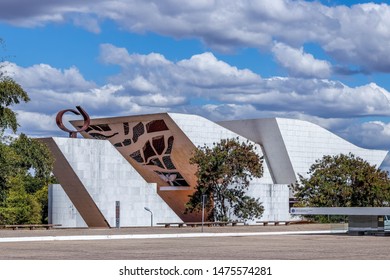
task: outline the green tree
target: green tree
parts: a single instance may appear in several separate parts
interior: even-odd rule
[[[205,209],[209,213],[208,219],[214,221],[228,221],[230,214],[234,214],[237,218],[244,219],[260,218],[264,210],[259,200],[245,195],[250,182],[253,178],[261,177],[263,173],[263,159],[256,153],[254,145],[248,142],[239,143],[238,139],[224,139],[210,147],[205,145],[194,150],[190,163],[197,165],[197,184],[195,192],[190,196],[186,208],[186,212],[200,212],[202,208],[202,196],[206,195]]]
[[[27,102],[30,100],[27,93],[23,89],[20,85],[11,78],[7,76],[3,69],[5,64],[1,58],[0,61],[0,136],[4,131],[5,129],[9,128],[15,133],[18,127],[18,123],[16,117],[16,113],[12,109],[8,108],[13,105],[18,104],[23,101]],[[4,45],[4,40],[0,38],[0,46]]]
[[[0,223],[10,223],[14,224],[31,223],[39,223],[47,220],[47,200],[47,185],[54,180],[51,173],[54,160],[50,152],[46,146],[37,140],[30,138],[23,134],[16,138],[8,138],[4,137],[4,130],[9,129],[16,133],[18,125],[16,114],[10,107],[16,104],[29,101],[29,97],[22,87],[11,78],[7,76],[3,70],[4,64],[0,60]],[[0,45],[4,42],[0,39]]]
[[[390,181],[387,172],[377,168],[361,158],[351,154],[346,155],[342,154],[334,156],[325,156],[321,159],[317,161],[310,167],[307,178],[299,174],[299,180],[294,184],[290,186],[293,191],[297,202],[296,206],[309,207],[378,207],[389,206],[390,198]]]
[[[0,203],[4,201],[10,188],[10,186],[8,183],[9,178],[16,176],[17,172],[15,168],[19,163],[20,157],[14,150],[4,143],[0,142]]]
[[[14,169],[18,170],[18,175],[22,178],[24,186],[24,191],[29,195],[31,195],[30,201],[36,200],[40,207],[40,219],[42,223],[47,223],[48,219],[48,185],[55,182],[55,178],[52,174],[52,170],[54,162],[53,157],[47,147],[41,142],[35,139],[30,138],[23,134],[22,134],[9,145],[19,157],[19,161],[14,164]]]
[[[31,223],[38,220],[41,222],[47,222],[47,188],[48,184],[54,182],[54,178],[51,173],[54,160],[47,147],[36,139],[29,138],[22,133],[19,137],[6,144],[0,142],[0,223]]]
[[[40,222],[44,224],[47,224],[48,222],[48,185],[45,185],[34,193],[33,195],[39,204],[40,206],[41,211],[40,212]]]
[[[10,78],[0,74],[0,133],[4,132],[5,129],[9,128],[15,133],[17,130],[18,124],[15,112],[8,107],[20,103],[21,101],[28,102],[29,98],[27,94],[20,85]]]
[[[8,182],[10,186],[10,189],[4,201],[0,205],[0,223],[5,224],[32,224],[41,223],[42,218],[41,213],[42,208],[38,200],[33,195],[26,192],[24,188],[24,182],[22,176],[14,176],[16,177],[9,178]]]
[[[34,171],[34,177],[42,180],[42,183],[46,184],[50,181],[53,163],[53,159],[50,152],[45,144],[35,139],[27,137],[25,134],[21,134],[17,139],[10,144],[10,147],[14,149],[21,157],[21,159],[19,162],[18,168],[26,174],[32,174],[28,172],[32,170]]]

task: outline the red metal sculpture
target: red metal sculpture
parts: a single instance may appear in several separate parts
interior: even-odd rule
[[[89,127],[90,123],[90,118],[89,116],[84,109],[80,106],[76,106],[76,107],[78,111],[71,109],[69,109],[63,110],[57,113],[56,120],[57,126],[62,130],[68,132],[70,138],[77,138],[77,133],[80,132],[84,131]],[[77,115],[82,115],[84,120],[83,126],[80,128],[74,131],[69,129],[65,127],[62,120],[63,116],[66,112],[71,112]]]

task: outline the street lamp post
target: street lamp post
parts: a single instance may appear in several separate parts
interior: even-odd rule
[[[145,210],[151,213],[151,227],[153,227],[153,213],[148,207],[144,207],[144,211]]]

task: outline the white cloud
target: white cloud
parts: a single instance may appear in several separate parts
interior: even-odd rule
[[[350,120],[350,124],[345,124],[345,126],[340,126],[332,131],[351,142],[361,147],[372,149],[380,149],[390,151],[390,124],[383,121],[367,121],[356,119],[354,120]],[[380,167],[380,168],[385,170],[390,171],[390,155],[389,153]]]
[[[24,132],[29,134],[33,134],[35,136],[44,137],[53,136],[53,131],[58,130],[55,120],[55,114],[50,115],[48,114],[36,112],[31,112],[19,110],[16,110],[18,122],[21,125],[20,132]]]
[[[177,96],[165,96],[159,93],[157,94],[149,94],[137,97],[134,98],[134,101],[138,104],[142,106],[159,107],[171,108],[186,103],[186,99],[185,97]]]
[[[239,69],[226,63],[222,61],[217,59],[212,53],[208,52],[201,54],[192,56],[190,59],[186,60],[179,61],[176,65],[180,68],[187,74],[191,75],[191,78],[194,79],[193,83],[200,84],[204,86],[213,85],[217,83],[222,83],[221,79],[223,79],[226,86],[230,86],[232,82],[234,84],[240,83],[243,84],[247,84],[258,81],[260,77],[258,75],[247,69]]]
[[[7,69],[13,76],[30,94],[33,101],[29,106],[37,111],[45,102],[53,105],[46,109],[52,112],[67,104],[86,104],[93,109],[103,108],[107,113],[117,111],[130,112],[128,104],[134,103],[140,106],[160,107],[170,109],[190,103],[196,98],[208,99],[213,104],[234,104],[242,106],[251,105],[258,110],[278,112],[293,112],[325,118],[356,117],[362,116],[389,115],[390,109],[390,93],[373,83],[357,87],[349,87],[340,82],[322,79],[310,79],[278,77],[268,78],[263,78],[247,69],[240,69],[218,59],[211,53],[206,53],[195,55],[190,58],[175,62],[167,60],[163,55],[154,53],[146,55],[136,54],[129,54],[127,50],[110,45],[103,45],[100,60],[119,65],[121,69],[120,73],[110,78],[110,83],[102,87],[85,80],[77,68],[73,67],[63,70],[54,68],[48,65],[35,65],[25,68],[12,64],[8,64]]]
[[[276,58],[280,64],[288,70],[288,72],[294,76],[303,77],[309,77],[326,78],[330,77],[331,73],[331,65],[328,61],[314,59],[313,55],[304,52],[303,48],[297,49],[291,47],[285,44],[281,43],[276,43],[272,50]]]
[[[97,117],[152,113],[168,111],[195,113],[216,120],[280,116],[309,120],[327,128],[359,146],[386,149],[390,149],[390,124],[382,121],[363,121],[362,116],[389,116],[390,92],[373,83],[352,88],[340,82],[324,79],[331,75],[331,66],[329,62],[317,59],[311,54],[304,50],[305,43],[315,43],[325,51],[338,67],[346,71],[352,66],[357,70],[390,72],[390,40],[390,6],[386,4],[366,4],[349,7],[343,6],[328,7],[316,1],[266,0],[253,1],[247,0],[236,1],[206,0],[195,1],[161,0],[157,1],[131,0],[65,0],[52,1],[41,0],[3,0],[0,4],[0,21],[28,27],[41,26],[51,22],[69,22],[95,33],[101,32],[99,23],[108,19],[115,21],[119,27],[130,32],[144,33],[149,31],[177,38],[198,38],[206,45],[219,51],[230,51],[242,47],[252,47],[273,53],[281,65],[287,69],[292,77],[279,77],[263,78],[248,69],[240,69],[220,60],[210,52],[203,53],[178,61],[170,61],[161,54],[129,54],[126,49],[107,44],[101,45],[100,58],[103,63],[120,65],[120,73],[110,78],[106,85],[98,86],[92,81],[87,81],[77,68],[58,69],[46,64],[38,64],[25,68],[9,62],[7,72],[26,89],[32,99],[30,103],[16,106],[22,132],[41,136],[62,133],[55,125],[55,114],[60,110],[80,105],[84,107],[92,117]],[[390,155],[384,164],[390,171]]]
[[[195,1],[161,0],[155,1],[133,0],[117,0],[111,1],[95,0],[79,1],[71,0],[47,1],[30,0],[27,6],[23,0],[8,0],[0,2],[0,21],[27,26],[43,25],[49,22],[60,22],[68,20],[93,32],[100,32],[98,23],[108,18],[129,31],[142,33],[150,31],[177,38],[189,37],[198,38],[212,48],[228,51],[238,47],[255,47],[264,50],[272,50],[275,41],[298,49],[306,43],[311,42],[317,43],[335,60],[337,65],[356,66],[365,71],[375,71],[390,72],[390,59],[388,55],[390,31],[390,6],[384,3],[380,4],[369,3],[351,6],[326,6],[316,1],[267,0],[257,1],[244,0],[236,1]],[[312,59],[302,52],[301,57],[306,61]]]
[[[133,54],[129,54],[125,49],[116,47],[112,45],[106,44],[101,47],[101,60],[107,63],[116,64],[120,66],[122,70],[121,73],[110,78],[111,83],[120,84],[124,86],[122,94],[128,94],[137,95],[153,93],[160,93],[171,97],[176,96],[187,97],[192,96],[209,95],[209,91],[214,91],[212,98],[219,92],[223,93],[222,88],[226,91],[244,89],[244,88],[260,81],[261,77],[247,69],[239,69],[226,63],[218,59],[211,53],[206,53],[195,55],[188,59],[181,60],[177,62],[168,61],[165,57],[160,54],[152,53],[147,55]]]
[[[386,123],[382,121],[367,121],[365,122],[356,122],[340,131],[340,134],[361,146],[372,148],[379,148],[384,149],[389,148],[390,144],[390,123]]]
[[[68,93],[74,90],[81,90],[90,88],[94,86],[93,82],[86,81],[77,68],[73,67],[63,70],[54,68],[46,64],[38,64],[26,68],[20,67],[14,63],[6,63],[4,68],[7,74],[14,79],[23,81],[23,86],[30,89],[33,88],[43,88],[47,85],[50,85],[49,89],[55,89],[60,92]]]
[[[279,77],[263,78],[247,69],[240,69],[218,59],[211,53],[203,53],[176,62],[170,61],[160,54],[129,54],[127,50],[110,45],[102,46],[101,60],[120,65],[120,73],[110,78],[110,83],[100,86],[86,80],[77,68],[59,69],[46,65],[34,65],[26,68],[10,63],[6,67],[7,72],[12,73],[12,77],[24,87],[31,97],[30,103],[14,106],[19,113],[24,130],[30,130],[32,134],[40,135],[46,132],[45,128],[53,129],[54,116],[58,111],[80,105],[85,108],[90,115],[96,117],[154,113],[163,111],[194,113],[216,120],[267,117],[273,116],[298,118],[313,121],[344,136],[353,142],[363,145],[374,143],[376,147],[386,146],[386,140],[382,143],[375,142],[375,136],[368,135],[381,135],[383,139],[388,139],[389,127],[374,123],[358,126],[351,119],[379,115],[388,116],[390,111],[390,93],[373,83],[357,87],[349,87],[339,82],[322,79],[308,79]],[[365,132],[363,140],[359,141],[359,130]]]
[[[0,21],[10,23],[19,26],[29,27],[42,26],[50,22],[64,22],[67,15],[78,14],[85,16],[88,12],[90,10],[89,5],[97,4],[100,2],[104,2],[104,0],[85,0],[81,2],[76,0],[57,1],[45,0],[2,0],[0,3]]]
[[[47,65],[36,65],[25,68],[9,63],[5,66],[13,70],[13,78],[25,88],[31,97],[31,102],[13,107],[18,112],[18,120],[21,125],[20,132],[39,137],[64,134],[55,126],[55,116],[58,111],[80,105],[85,108],[92,118],[98,117],[165,112],[179,112],[199,114],[213,120],[241,119],[267,117],[287,117],[308,120],[321,125],[355,144],[363,147],[388,149],[390,141],[390,124],[378,121],[358,122],[357,117],[381,114],[386,115],[389,111],[389,92],[373,83],[358,87],[352,88],[335,81],[312,79],[302,79],[277,77],[265,79],[248,70],[239,69],[219,60],[210,53],[199,54],[188,59],[175,62],[168,61],[161,55],[142,55],[123,52],[123,60],[117,59],[118,63],[122,63],[121,73],[112,78],[112,83],[100,86],[85,80],[77,68],[57,69]],[[390,157],[382,167],[390,169]],[[195,105],[197,98],[201,98],[204,105]],[[64,94],[67,88],[74,88]],[[122,62],[127,61],[132,67]]]
[[[262,116],[265,112],[258,111],[255,107],[249,104],[242,105],[236,104],[222,104],[218,105],[214,104],[207,104],[197,109],[194,113],[205,116],[206,118],[218,121],[223,120],[228,120],[247,119],[252,118],[255,116],[258,118]],[[272,117],[271,116],[268,111],[268,117]]]
[[[152,67],[156,67],[161,66],[165,67],[170,63],[163,55],[156,53],[151,53],[147,55],[135,54],[129,54],[125,48],[120,48],[115,46],[111,44],[100,44],[100,59],[103,63],[110,64],[115,64],[125,68],[131,67],[133,65],[140,65],[145,67],[147,66]]]
[[[97,34],[101,32],[100,25],[99,27],[99,22],[96,18],[92,16],[85,15],[79,16],[81,15],[77,14],[73,16],[73,23],[77,26],[79,26],[85,29],[90,32],[95,33]]]
[[[94,82],[86,81],[82,75],[76,67],[72,67],[67,69],[59,69],[51,67],[50,65],[40,64],[25,68],[12,63],[6,63],[4,69],[5,72],[22,86],[27,92],[32,100],[28,103],[15,106],[16,110],[23,110],[20,108],[27,108],[22,111],[39,112],[44,112],[47,114],[52,114],[62,109],[69,107],[73,107],[76,105],[83,105],[92,108],[98,108],[107,107],[106,110],[109,111],[110,105],[114,108],[127,101],[128,97],[116,97],[115,94],[124,87],[121,86],[108,84],[99,88]]]
[[[336,7],[328,10],[328,15],[333,19],[337,20],[338,28],[331,31],[332,38],[320,41],[324,49],[341,63],[344,62],[359,65],[365,70],[390,72],[390,59],[385,55],[385,51],[389,49],[390,25],[390,6],[386,4],[380,4],[368,3],[366,4],[356,5],[349,8],[342,6]]]
[[[143,77],[141,76],[136,76],[133,80],[128,83],[134,90],[142,92],[157,92],[158,90],[158,88]]]
[[[141,55],[137,54],[130,54],[124,49],[109,45],[102,46],[101,59],[108,62],[114,53],[116,58],[110,61],[119,65],[122,69],[121,73],[111,78],[111,83],[123,86],[122,95],[141,95],[155,93],[172,99],[179,96],[187,98],[182,103],[197,97],[213,100],[221,104],[249,104],[258,110],[292,112],[298,112],[303,114],[329,118],[367,116],[374,115],[389,115],[390,110],[390,93],[386,90],[373,83],[357,87],[350,87],[339,82],[323,79],[311,79],[274,77],[265,79],[247,69],[239,69],[218,59],[211,53],[204,53],[192,56],[191,58],[173,62],[158,54]]]

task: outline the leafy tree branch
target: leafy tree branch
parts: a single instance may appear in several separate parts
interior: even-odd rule
[[[261,217],[264,209],[259,200],[250,197],[245,194],[252,179],[263,176],[263,159],[256,153],[254,144],[247,142],[240,143],[238,139],[223,139],[218,143],[214,143],[213,147],[205,146],[196,148],[189,163],[197,165],[197,170],[196,175],[198,180],[195,192],[191,195],[186,207],[186,212],[200,212],[202,208],[202,196],[206,194],[206,198],[205,208],[209,214],[208,219],[214,221],[227,221],[232,213],[239,219],[249,219]]]

